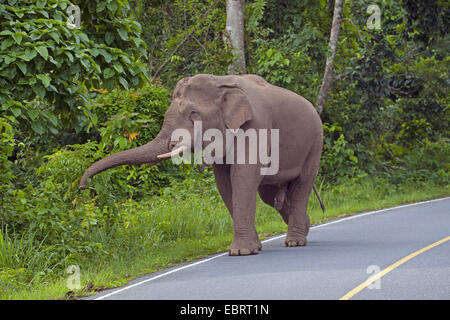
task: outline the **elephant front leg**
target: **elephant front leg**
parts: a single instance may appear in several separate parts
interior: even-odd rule
[[[230,177],[232,189],[232,215],[234,231],[234,235],[232,243],[229,248],[229,255],[233,256],[240,255],[244,255],[257,254],[261,247],[255,228],[256,192],[261,179],[259,167],[255,165],[236,165],[231,167],[230,173]]]
[[[232,188],[230,174],[230,169],[231,165],[223,164],[214,164],[213,169],[218,190],[232,218],[233,216],[233,209],[232,192]],[[258,250],[262,250],[262,245],[260,240],[258,239]],[[255,227],[253,231],[255,238],[258,238],[258,235]]]

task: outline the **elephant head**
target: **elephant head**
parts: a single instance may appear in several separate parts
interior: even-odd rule
[[[249,99],[239,84],[240,76],[216,76],[200,74],[195,76],[182,79],[178,82],[174,90],[171,103],[165,115],[162,128],[155,139],[142,146],[114,154],[91,165],[81,178],[79,189],[87,189],[87,180],[93,176],[105,170],[122,165],[135,165],[146,164],[153,165],[180,153],[194,145],[194,122],[201,121],[202,125],[202,132],[212,128],[220,130],[225,135],[226,129],[237,130],[246,122],[252,119],[252,111]],[[190,144],[183,145],[172,139],[172,132],[177,129],[183,129],[188,131],[192,140]]]

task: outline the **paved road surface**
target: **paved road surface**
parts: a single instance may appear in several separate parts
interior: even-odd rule
[[[360,285],[370,277],[390,267],[389,272],[352,295],[350,299],[450,299],[450,240],[450,198],[446,198],[356,215],[331,222],[311,228],[306,247],[287,248],[283,246],[284,236],[280,236],[267,240],[263,244],[263,250],[257,255],[242,257],[230,257],[225,254],[216,255],[186,265],[173,268],[134,280],[125,287],[104,291],[87,299],[128,299],[199,300],[280,299],[339,299]],[[433,248],[425,248],[433,243]],[[400,261],[407,256],[407,261]],[[416,252],[424,248],[423,252]],[[413,257],[408,255],[415,253]]]

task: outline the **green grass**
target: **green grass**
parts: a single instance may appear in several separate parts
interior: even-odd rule
[[[109,231],[94,230],[91,235],[92,241],[102,243],[99,251],[75,261],[64,262],[79,265],[81,270],[80,279],[81,287],[88,289],[74,292],[75,297],[90,294],[98,290],[124,285],[133,278],[215,253],[225,251],[232,240],[232,224],[230,216],[216,192],[197,192],[188,190],[175,197],[173,193],[143,202],[128,201],[120,207],[120,225]],[[430,183],[422,183],[399,185],[392,185],[385,181],[372,180],[366,176],[349,181],[345,184],[321,190],[320,193],[327,210],[323,213],[314,194],[311,195],[308,211],[313,225],[335,218],[361,212],[446,196],[450,195],[450,185],[434,185]],[[23,269],[36,274],[40,273],[39,263],[34,262],[31,270],[29,263],[33,258],[30,242],[14,238],[10,243],[15,243],[14,255],[18,257],[15,265],[10,265],[7,272],[0,273],[0,287],[3,279],[4,286],[0,292],[0,299],[65,299],[70,297],[65,294],[69,291],[66,282],[69,276],[62,267],[56,269],[47,276],[43,276],[14,287],[4,285],[17,278],[13,270]],[[256,219],[257,230],[262,238],[285,232],[286,226],[278,213],[258,200]],[[48,254],[42,253],[35,259],[41,259],[43,268],[48,269]],[[8,255],[5,243],[4,233],[0,245],[0,257]],[[25,256],[19,256],[21,251],[26,252]]]

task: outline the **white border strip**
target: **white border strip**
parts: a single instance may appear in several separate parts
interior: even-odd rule
[[[157,279],[171,274],[185,269],[196,266],[215,259],[228,254],[228,252],[225,252],[181,267],[166,272],[147,279],[141,281],[131,285],[121,288],[107,294],[101,296],[93,300],[102,300],[116,294],[127,290],[140,285]],[[450,199],[449,197],[431,200],[430,200],[388,208],[357,214],[347,217],[311,227],[311,229],[314,229],[353,219],[384,212],[408,207],[430,203]],[[278,239],[279,239],[285,236],[285,233],[263,241],[261,242],[264,243]]]

